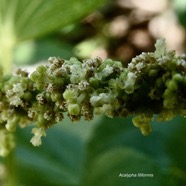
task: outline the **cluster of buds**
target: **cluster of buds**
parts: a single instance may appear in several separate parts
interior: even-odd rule
[[[16,75],[9,77],[0,76],[0,130],[11,132],[15,130],[17,125],[26,126],[34,122],[36,126],[33,129],[34,137],[30,140],[35,147],[41,144],[41,137],[46,135],[45,130],[62,120],[65,111],[73,122],[79,121],[81,117],[88,121],[93,119],[94,114],[104,114],[109,117],[125,117],[133,115],[133,124],[141,130],[142,134],[147,135],[151,132],[151,121],[155,119],[158,121],[166,121],[171,119],[176,115],[181,115],[186,117],[186,55],[176,56],[175,51],[166,51],[165,40],[158,40],[155,45],[156,49],[155,52],[144,53],[132,59],[127,68],[120,62],[109,59],[103,61],[99,58],[80,61],[74,57],[69,60],[54,57],[50,57],[48,61],[49,63],[45,65],[38,66],[34,72],[30,74],[22,70],[18,70]]]

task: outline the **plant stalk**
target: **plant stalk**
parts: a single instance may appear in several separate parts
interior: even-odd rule
[[[12,150],[8,156],[4,158],[4,162],[6,169],[6,177],[5,186],[17,186],[16,171],[16,161],[15,154],[15,150]]]

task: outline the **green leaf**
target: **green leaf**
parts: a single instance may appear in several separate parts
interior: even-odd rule
[[[47,137],[42,137],[43,144],[39,147],[33,147],[31,143],[29,142],[32,136],[30,127],[23,129],[18,129],[17,134],[17,143],[18,145],[16,150],[17,168],[16,172],[18,177],[18,183],[21,185],[31,186],[36,185],[52,186],[75,185],[79,185],[84,171],[84,167],[86,156],[86,144],[91,135],[94,128],[101,118],[95,118],[95,120],[88,123],[84,121],[79,122],[76,124],[72,124],[72,122],[65,118],[63,122],[57,126],[52,128],[47,131]]]
[[[26,0],[0,0],[0,22],[1,26],[9,27],[7,28],[12,29],[17,40],[24,40],[30,38],[38,37],[39,36],[55,30],[70,24],[75,21],[79,20],[94,10],[102,5],[107,0],[96,0],[92,1],[84,0],[70,0],[72,1],[66,0]]]
[[[23,139],[27,140],[27,145],[23,145],[18,147],[17,152],[17,164],[18,168],[17,172],[18,172],[19,183],[27,185],[27,186],[40,185],[51,186],[49,185],[58,186],[69,184],[73,184],[75,185],[79,183],[82,172],[85,153],[84,152],[83,142],[77,137],[67,133],[65,130],[55,129],[53,128],[48,134],[46,139],[43,141],[43,145],[37,149],[33,147],[29,144],[29,139],[24,137],[30,134],[26,131],[20,131],[19,135]]]
[[[78,21],[90,13],[104,4],[108,0],[96,0],[92,1],[84,0],[70,0],[72,1],[64,0],[0,0],[0,65],[2,65],[5,74],[11,73],[12,69],[12,64],[14,60],[13,51],[16,44],[21,41],[28,39],[32,39],[64,27]]]
[[[106,185],[113,186],[117,185],[118,186],[124,186],[122,185],[132,186],[141,185],[146,186],[150,185],[154,186],[158,185],[162,185],[164,179],[166,179],[154,161],[149,157],[144,154],[132,149],[128,148],[119,148],[115,148],[107,151],[97,156],[97,157],[94,161],[90,162],[90,166],[86,169],[86,186],[101,186]]]
[[[185,127],[186,120],[182,117],[177,117],[171,121],[167,122],[152,122],[153,132],[148,136],[144,137],[139,133],[138,129],[133,126],[130,118],[126,119],[116,118],[117,119],[104,118],[95,130],[93,134],[92,138],[89,142],[87,153],[87,163],[86,168],[89,172],[94,169],[93,174],[93,179],[95,179],[95,185],[98,185],[99,180],[96,180],[94,175],[98,175],[106,177],[105,170],[100,172],[100,167],[106,166],[106,161],[102,163],[103,165],[98,166],[97,170],[93,168],[93,164],[100,161],[99,159],[106,153],[110,153],[118,148],[129,148],[135,151],[144,155],[146,159],[150,158],[149,162],[150,161],[156,165],[159,173],[159,175],[164,175],[166,179],[164,183],[161,182],[161,178],[155,181],[160,181],[160,183],[156,185],[186,185],[186,173],[185,169],[186,165],[185,162],[186,152],[184,143],[185,139],[186,125]],[[122,161],[113,165],[114,168],[109,168],[114,170],[117,169],[118,171],[117,165],[121,164],[122,166]],[[136,169],[140,169],[144,165],[136,164]],[[131,159],[128,155],[128,161],[132,166],[133,164]],[[110,160],[106,160],[111,164],[112,164],[114,158],[110,158]],[[126,161],[123,166],[123,167],[127,166]],[[120,182],[118,183],[116,179],[116,183],[120,186]],[[142,164],[147,164],[142,161],[141,160]],[[87,175],[85,179],[89,180]],[[111,176],[111,172],[107,174]],[[118,159],[122,159],[122,155],[121,157]],[[128,167],[127,170],[131,170]],[[106,184],[101,182],[103,185]],[[151,182],[149,180],[149,185]]]
[[[43,144],[39,147],[33,147],[29,142],[31,138],[30,128],[18,130],[17,139],[18,143],[17,154],[17,171],[20,185],[25,185],[30,186],[34,185],[59,186],[100,186],[104,185],[115,186],[121,186],[125,185],[134,186],[138,184],[146,186],[151,185],[156,185],[161,186],[168,185],[172,186],[177,185],[186,185],[185,175],[185,160],[186,152],[185,144],[186,120],[181,117],[176,117],[173,121],[159,123],[153,122],[153,133],[146,137],[141,134],[137,128],[132,125],[131,117],[124,119],[119,118],[113,119],[100,117],[90,122],[81,121],[74,125],[70,121],[66,119],[59,125],[48,130],[47,137],[42,138]],[[126,178],[125,174],[136,174],[136,177]],[[153,177],[148,176],[144,177],[139,173],[149,174],[153,174]]]

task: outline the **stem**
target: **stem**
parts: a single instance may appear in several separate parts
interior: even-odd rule
[[[8,45],[8,46],[2,44],[1,46],[0,59],[1,65],[3,69],[4,74],[7,74],[11,72],[12,68],[12,58],[13,60],[12,53],[12,49],[13,47]]]
[[[16,165],[15,152],[13,149],[8,156],[4,159],[4,163],[6,167],[6,171],[7,175],[6,179],[5,186],[15,186],[17,185],[16,174]]]
[[[7,11],[7,14],[3,20],[2,16],[0,11],[0,64],[2,65],[3,71],[6,74],[11,73],[13,61],[13,49],[15,45],[15,39],[14,28],[13,19],[14,11],[10,9],[11,10]]]

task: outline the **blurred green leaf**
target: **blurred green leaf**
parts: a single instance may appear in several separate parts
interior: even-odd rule
[[[37,149],[32,147],[31,144],[23,145],[17,149],[17,160],[18,168],[17,172],[18,172],[19,183],[24,185],[31,186],[36,185],[55,186],[59,186],[69,184],[75,185],[79,183],[82,172],[84,159],[85,157],[83,142],[75,136],[68,133],[64,130],[56,129],[53,128],[49,133],[42,147]],[[21,138],[27,140],[27,143],[29,143],[29,138],[25,137],[25,135],[29,136],[30,131],[22,130],[19,134]]]
[[[162,185],[164,179],[166,179],[154,161],[149,157],[144,154],[137,151],[133,149],[127,148],[117,148],[117,147],[100,154],[98,154],[96,159],[90,162],[90,166],[86,170],[86,184],[84,185],[91,186],[101,186],[106,185],[113,186],[118,185],[116,186],[121,186],[125,185],[130,186],[134,186],[138,185],[149,186],[149,184],[153,186]],[[131,176],[132,177],[126,177],[127,174]],[[141,175],[146,175],[144,177]]]
[[[0,0],[0,23],[1,27],[7,27],[7,29],[13,29],[14,34],[17,40],[24,40],[30,38],[38,37],[39,36],[55,30],[70,24],[75,21],[79,20],[89,13],[102,5],[107,0],[96,0],[92,1],[84,0],[70,0],[72,1],[66,0],[31,0],[33,1],[27,0]]]
[[[95,175],[102,176],[106,179],[110,179],[110,176],[114,176],[114,170],[120,170],[122,173],[122,169],[119,165],[123,166],[124,172],[130,172],[130,166],[133,166],[133,160],[138,159],[138,153],[143,154],[148,163],[148,159],[156,165],[158,170],[158,175],[164,177],[164,181],[162,183],[162,179],[154,179],[150,181],[147,185],[151,184],[154,180],[155,185],[186,185],[186,170],[185,172],[186,163],[185,159],[186,155],[186,149],[184,141],[186,140],[185,134],[186,132],[186,119],[182,117],[177,117],[171,121],[159,123],[155,122],[152,123],[153,131],[149,136],[145,137],[133,126],[131,122],[131,118],[125,119],[118,118],[114,119],[107,118],[103,119],[99,126],[96,128],[93,136],[89,143],[87,151],[88,154],[87,159],[87,168],[88,172],[91,172],[93,167],[93,178],[95,182],[95,185],[99,185],[97,179],[96,181]],[[128,156],[128,163],[129,164],[125,163],[123,155],[119,158],[116,154],[117,159],[122,159],[122,161],[118,160],[114,163],[115,159],[114,157],[107,161],[113,171],[113,174],[111,170],[105,174],[106,170],[103,170],[106,165],[106,161],[101,161],[102,157],[106,156],[105,154],[109,153],[113,153],[117,148],[129,148],[136,152],[132,155]],[[147,164],[144,161],[140,160],[141,164],[136,164],[136,171],[140,172],[143,164]],[[101,179],[102,185],[109,183],[105,180]],[[94,166],[97,162],[101,162],[97,168],[97,170]],[[115,178],[118,185],[122,185],[122,183]],[[141,185],[146,185],[146,179]],[[153,171],[153,167],[150,167],[151,171]],[[85,179],[89,179],[87,174]],[[135,183],[134,179],[131,184]],[[110,186],[114,185],[114,181]],[[149,170],[147,165],[147,172]],[[126,170],[125,167],[129,166]],[[123,160],[124,164],[121,164]],[[119,161],[120,163],[116,162]]]
[[[138,129],[133,126],[131,122],[131,118],[124,119],[118,118],[114,119],[97,117],[94,121],[88,123],[81,121],[74,125],[67,119],[63,121],[62,125],[51,128],[47,133],[47,137],[43,139],[43,145],[38,148],[32,146],[29,142],[31,135],[30,133],[31,129],[18,130],[17,169],[20,184],[30,186],[34,185],[59,186],[83,186],[100,186],[104,185],[115,186],[121,186],[125,185],[134,186],[137,184],[145,185],[157,185],[161,186],[168,185],[172,186],[177,185],[186,185],[185,174],[186,161],[184,160],[186,155],[185,145],[186,119],[178,117],[171,121],[159,123],[153,122],[153,133],[147,137],[142,136]],[[153,174],[153,177],[134,177],[129,178],[118,176],[121,174],[135,174],[138,176],[138,173]]]
[[[4,0],[0,0],[0,62],[4,70],[4,73],[11,73],[13,60],[14,62],[13,50],[17,43],[24,40],[31,39],[35,39],[35,38],[56,30],[62,28],[75,22],[81,19],[105,3],[108,0],[96,0],[92,1],[84,0],[70,0],[72,1],[64,0]]]
[[[47,131],[47,137],[42,139],[43,143],[39,148],[34,147],[29,142],[32,136],[30,127],[23,129],[18,129],[17,134],[17,142],[18,146],[16,150],[17,164],[17,168],[16,172],[18,177],[19,185],[33,186],[34,185],[54,186],[79,185],[81,181],[84,171],[84,166],[86,158],[86,146],[87,142],[91,135],[94,127],[96,127],[96,123],[102,118],[99,117],[94,120],[88,123],[84,121],[78,122],[77,124],[73,124],[67,118],[60,124],[59,122],[58,126],[54,127]]]
[[[182,25],[186,28],[186,1],[184,0],[173,0],[173,6],[177,14],[179,20]]]
[[[100,36],[96,36],[96,37],[83,41],[77,45],[76,46],[74,49],[74,53],[77,54],[75,55],[83,59],[88,58],[95,50],[96,49],[101,49],[105,47],[106,45],[106,40]]]
[[[73,56],[73,46],[67,43],[60,42],[56,39],[51,38],[46,38],[41,40],[35,41],[26,41],[21,43],[17,45],[14,52],[15,64],[17,65],[34,64],[38,62],[40,62],[47,61],[50,56],[63,57],[61,58],[67,59]]]

